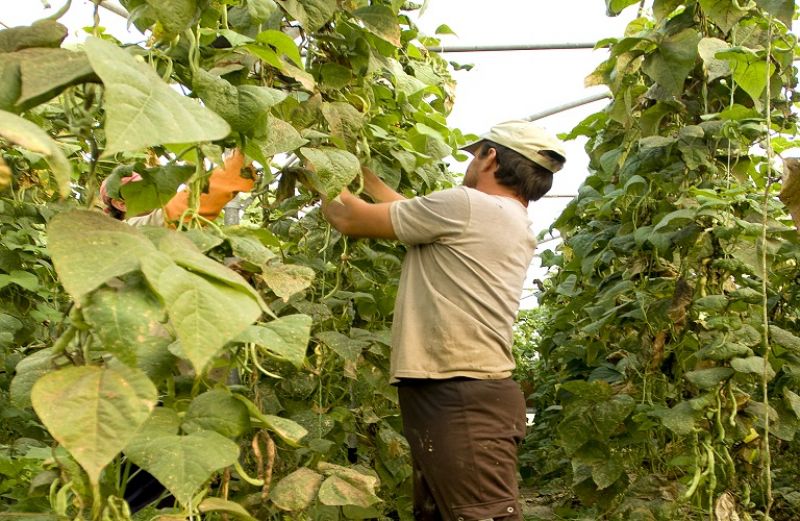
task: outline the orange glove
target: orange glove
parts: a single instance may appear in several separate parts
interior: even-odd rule
[[[200,194],[200,203],[199,214],[206,219],[213,220],[218,216],[225,206],[229,202],[240,192],[247,192],[253,189],[255,180],[242,177],[241,172],[244,165],[244,156],[239,149],[235,149],[231,155],[224,160],[224,166],[213,170],[210,176],[208,193]],[[177,221],[187,209],[189,204],[189,190],[184,190],[175,195],[164,207],[166,221]]]

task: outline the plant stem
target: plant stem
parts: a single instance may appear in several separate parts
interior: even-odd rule
[[[768,382],[769,360],[771,352],[769,336],[768,291],[767,238],[768,214],[772,181],[772,162],[774,155],[771,139],[771,92],[770,69],[767,65],[765,95],[766,118],[767,128],[766,142],[767,164],[762,212],[761,251],[762,328],[762,339],[764,348],[763,367],[761,378],[761,383],[764,405],[764,471],[766,494],[766,502],[764,514],[765,519],[770,519],[770,512],[774,501],[772,489],[770,441],[770,428]],[[773,19],[771,14],[768,19],[769,23],[767,42],[767,63],[769,66],[772,51],[772,41]]]

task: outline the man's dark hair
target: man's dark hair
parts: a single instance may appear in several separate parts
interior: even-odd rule
[[[553,173],[513,150],[509,148],[491,141],[485,140],[481,145],[478,154],[484,158],[490,148],[495,149],[498,167],[495,173],[495,177],[499,184],[513,188],[518,195],[529,201],[536,201],[546,194],[552,186]],[[551,151],[544,150],[539,153],[562,163],[566,160],[561,155]]]

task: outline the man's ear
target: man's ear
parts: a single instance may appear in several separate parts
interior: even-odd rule
[[[497,152],[495,148],[489,148],[485,149],[484,153],[481,157],[485,169],[490,170],[494,173],[498,168],[497,159]]]

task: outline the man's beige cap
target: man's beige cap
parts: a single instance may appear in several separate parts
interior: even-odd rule
[[[464,146],[462,149],[472,153],[476,150],[482,141],[487,140],[508,147],[553,173],[559,171],[563,166],[564,162],[555,160],[539,152],[542,151],[552,151],[566,159],[566,154],[564,144],[550,133],[528,121],[522,120],[511,120],[496,125],[474,142]]]

